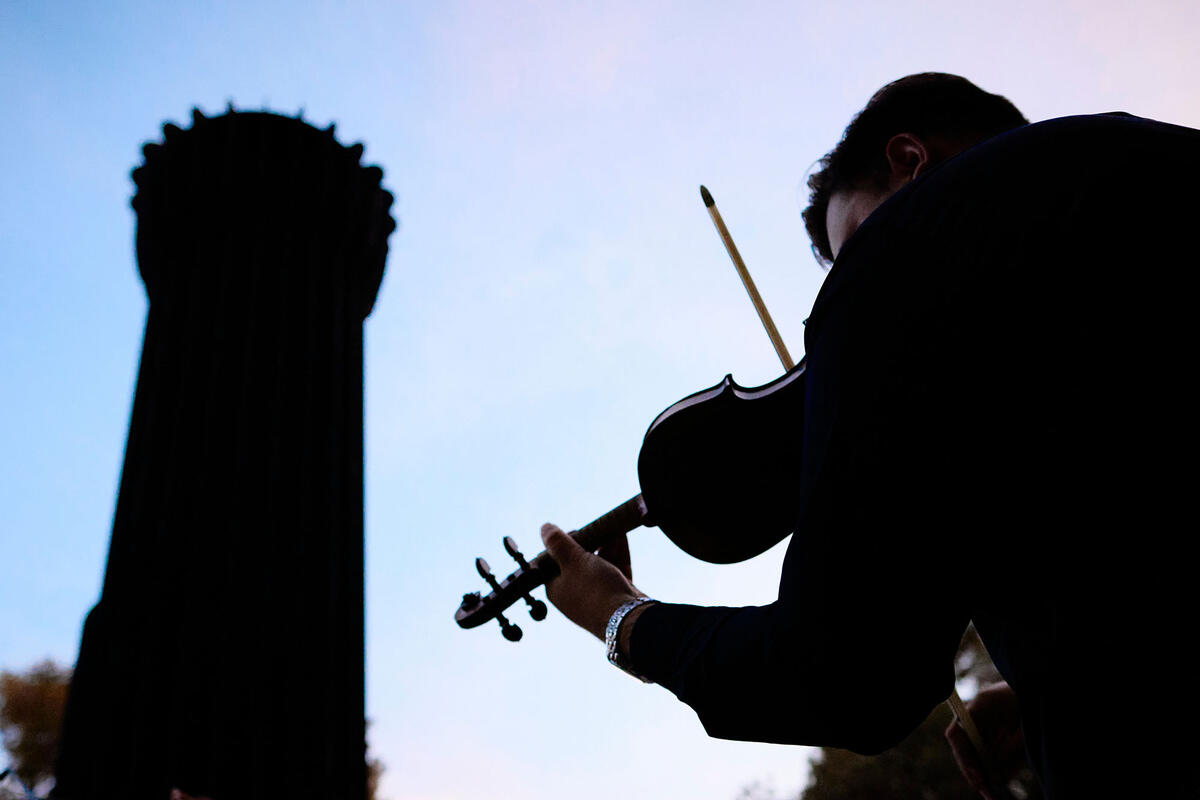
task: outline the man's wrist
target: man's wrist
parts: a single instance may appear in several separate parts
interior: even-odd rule
[[[639,595],[621,605],[612,613],[606,626],[605,635],[605,642],[608,661],[613,665],[644,682],[651,682],[649,678],[642,675],[635,669],[622,651],[620,644],[622,631],[631,629],[631,625],[625,625],[634,611],[641,611],[649,604],[655,602],[650,597]],[[628,650],[628,638],[624,649]]]
[[[601,642],[605,642],[607,626],[613,614],[626,603],[644,596],[640,592],[635,593],[623,593],[611,596],[608,601],[602,604],[596,604],[593,608],[593,613],[599,614],[587,624],[579,624],[598,638]],[[598,613],[600,609],[604,609],[603,614]]]
[[[636,607],[626,614],[618,631],[618,651],[628,664],[630,662],[630,648],[632,631],[635,623],[644,611],[656,602],[652,600]]]
[[[606,625],[605,642],[608,662],[644,682],[649,682],[649,679],[639,674],[621,653],[618,646],[620,631],[627,616],[635,609],[645,604],[653,602],[649,597],[639,596],[626,602],[614,611]]]

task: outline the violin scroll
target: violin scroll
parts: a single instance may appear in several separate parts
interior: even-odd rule
[[[503,540],[504,549],[518,563],[518,568],[502,580],[498,580],[484,558],[477,558],[475,564],[477,571],[492,590],[486,595],[476,592],[464,594],[460,606],[455,614],[455,621],[461,628],[473,628],[495,619],[500,623],[504,637],[510,641],[519,641],[523,635],[520,628],[506,619],[502,612],[519,600],[524,600],[534,622],[547,618],[548,608],[543,601],[533,598],[529,592],[560,574],[559,567],[544,550],[531,560],[525,558],[512,537],[506,536]],[[647,523],[646,506],[638,495],[580,529],[569,534],[587,550],[594,551],[611,538]]]
[[[525,560],[511,537],[505,537],[504,544],[506,550],[518,562],[519,568],[502,581],[497,580],[486,560],[481,557],[475,559],[476,570],[493,590],[485,597],[479,591],[464,594],[459,608],[455,615],[456,622],[463,628],[475,627],[495,618],[501,627],[504,638],[510,641],[519,641],[523,635],[521,628],[507,619],[502,612],[520,598],[528,605],[531,618],[535,621],[544,620],[549,612],[545,603],[530,596],[529,592],[537,586],[553,578],[558,572],[557,565],[544,554],[535,559],[535,565]]]

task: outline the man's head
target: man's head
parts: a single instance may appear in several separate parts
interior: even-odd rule
[[[815,253],[824,264],[830,264],[844,243],[867,216],[898,189],[928,169],[993,136],[1029,122],[1013,104],[1002,96],[989,94],[962,77],[943,73],[922,73],[902,78],[881,88],[848,125],[839,144],[819,161],[820,169],[809,177],[809,207],[802,213]]]

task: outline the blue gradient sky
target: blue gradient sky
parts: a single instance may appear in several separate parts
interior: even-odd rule
[[[505,571],[504,534],[535,552],[543,520],[576,527],[637,492],[635,460],[644,429],[664,406],[731,373],[747,386],[774,379],[781,369],[701,205],[696,186],[709,185],[794,355],[802,353],[801,326],[823,277],[811,258],[799,214],[802,177],[876,87],[924,69],[957,72],[1012,99],[1032,119],[1118,109],[1200,128],[1195,34],[1200,6],[1189,2],[1117,2],[544,3],[41,3],[0,0],[0,152],[5,160],[0,204],[0,667],[22,668],[45,656],[74,662],[83,614],[98,598],[147,304],[133,261],[132,168],[168,119],[187,127],[193,104],[211,115],[227,105],[296,114],[366,145],[366,161],[383,167],[399,221],[377,307],[367,323],[368,704],[373,752],[387,763],[382,795],[395,800],[446,798],[689,798],[730,800],[752,780],[794,793],[806,778],[805,749],[710,740],[689,710],[660,688],[640,685],[607,665],[601,646],[554,613],[514,647],[492,630],[461,632],[450,619],[462,592],[478,587],[471,560],[480,554]],[[691,561],[651,530],[631,540],[637,584],[655,597],[704,604],[758,604],[773,600],[782,548],[739,566],[715,567]]]

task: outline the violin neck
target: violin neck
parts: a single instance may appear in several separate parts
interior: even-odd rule
[[[570,534],[586,551],[593,552],[608,541],[647,523],[648,512],[640,493],[610,511]]]
[[[642,525],[650,525],[647,509],[640,493],[590,523],[569,534],[586,551],[593,552],[609,541]],[[543,573],[542,580],[547,581],[559,574],[558,566],[544,551],[534,559],[532,566]]]

